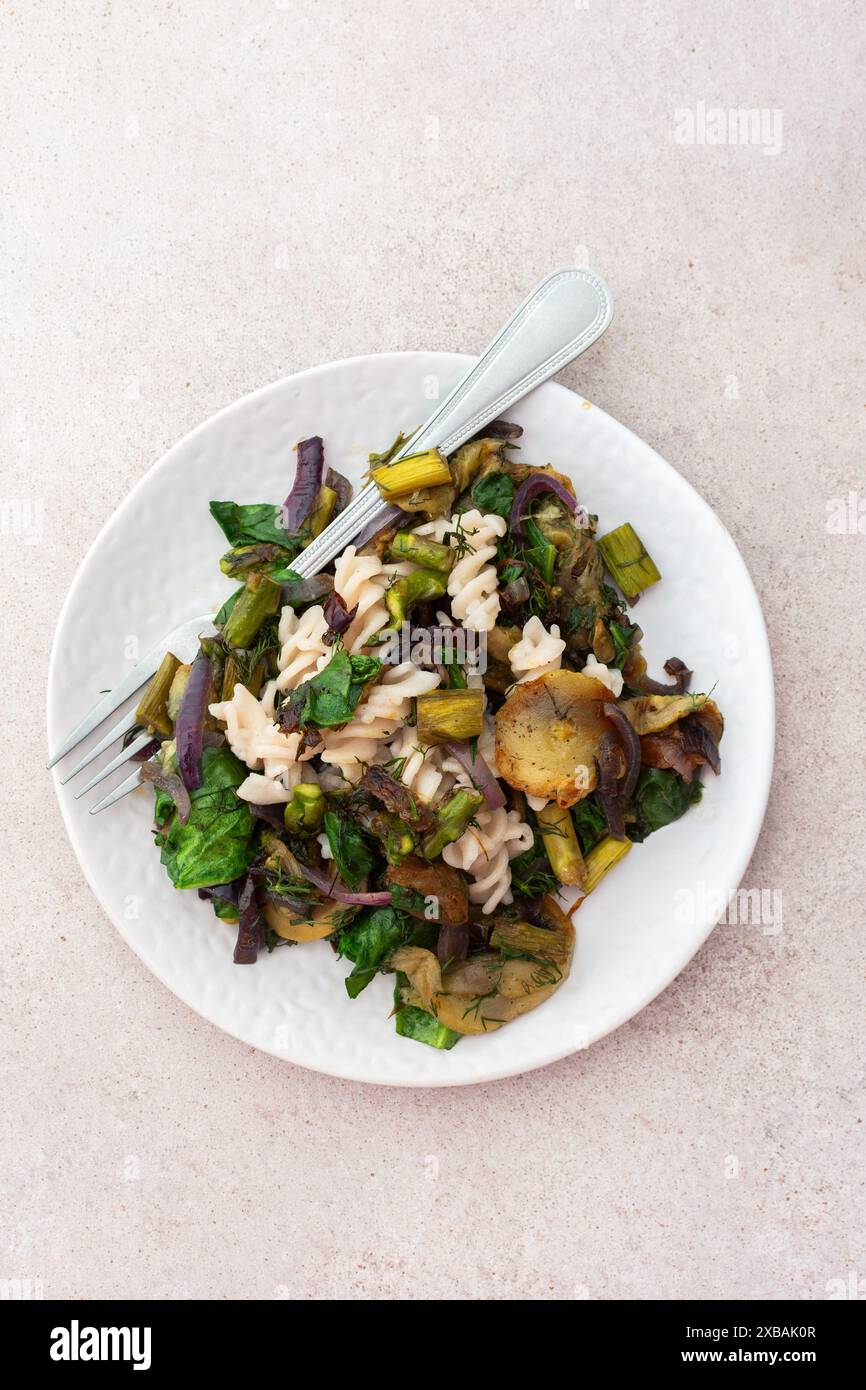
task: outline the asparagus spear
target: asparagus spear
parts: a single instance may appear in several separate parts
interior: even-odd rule
[[[225,639],[230,648],[248,648],[266,619],[280,609],[282,596],[280,585],[264,575],[253,573],[247,577],[244,588],[233,607],[223,630]]]
[[[181,663],[172,653],[167,653],[148,685],[136,709],[135,718],[137,723],[154,732],[170,735],[173,727],[167,708],[167,701],[174,677]]]
[[[284,822],[287,830],[294,833],[305,833],[319,830],[322,826],[325,805],[323,792],[318,785],[301,783],[293,788],[291,801],[286,804],[284,811]]]
[[[397,628],[404,622],[413,605],[420,600],[441,597],[447,589],[444,576],[428,570],[418,570],[397,580],[385,593],[386,605],[391,616],[390,627]]]
[[[552,868],[563,885],[580,885],[583,881],[587,870],[579,845],[569,809],[551,803],[537,812],[537,819],[540,827],[546,853]]]
[[[371,475],[386,500],[411,493],[423,488],[452,483],[452,477],[446,461],[436,448],[404,458],[396,463],[374,468]]]
[[[632,599],[661,578],[661,574],[632,526],[628,522],[597,540],[598,548],[613,579],[628,599]]]
[[[631,849],[632,843],[628,838],[619,841],[608,835],[589,851],[585,860],[586,871],[582,886],[585,894],[589,894],[598,884],[608,871],[618,863]]]
[[[430,859],[438,857],[445,845],[456,840],[463,834],[472,818],[483,803],[483,795],[459,787],[452,795],[436,812],[436,825],[425,837],[421,845],[421,852],[424,857]]]
[[[450,545],[443,544],[407,531],[398,531],[394,536],[388,548],[388,558],[394,561],[411,560],[426,569],[441,573],[448,573],[452,569],[456,552]]]
[[[417,731],[420,742],[433,742],[443,740],[465,741],[479,735],[483,730],[484,692],[480,689],[453,688],[429,693],[417,697]]]

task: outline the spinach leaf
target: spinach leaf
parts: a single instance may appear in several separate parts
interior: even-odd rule
[[[412,917],[424,920],[439,920],[438,918],[428,917],[427,908],[427,899],[421,892],[416,889],[392,882],[390,887],[392,906],[396,909]]]
[[[511,879],[513,892],[519,896],[534,899],[558,890],[560,886],[558,878],[552,869],[544,847],[543,837],[536,828],[532,846],[515,857],[511,862]]]
[[[697,778],[689,785],[675,772],[667,769],[644,768],[639,777],[634,797],[637,821],[626,826],[627,834],[631,840],[639,842],[658,829],[680,818],[690,806],[700,800],[702,792],[702,784]]]
[[[344,883],[351,889],[368,876],[373,867],[374,857],[364,835],[355,823],[331,810],[326,810],[324,814],[324,827],[333,860]]]
[[[301,725],[323,728],[339,727],[350,720],[358,703],[365,683],[376,678],[383,664],[380,658],[348,653],[339,647],[326,667],[308,681],[302,683],[292,695],[292,701],[298,711]]]
[[[493,472],[479,479],[471,489],[471,501],[482,513],[493,513],[509,519],[515,495],[515,488],[512,479],[505,474]]]
[[[571,813],[582,853],[586,855],[607,833],[607,821],[594,793],[572,806]]]
[[[612,620],[608,625],[609,633],[614,646],[615,652],[614,660],[610,664],[613,668],[621,669],[628,658],[631,649],[632,635],[634,631],[633,625],[624,626]]]
[[[404,915],[390,906],[366,911],[340,936],[339,953],[354,963],[354,969],[345,982],[349,997],[355,999],[382,968],[393,952],[403,943],[433,948],[438,932],[438,924],[407,921]]]
[[[181,889],[206,887],[231,881],[245,873],[256,854],[255,820],[248,803],[238,798],[236,789],[248,775],[247,770],[227,747],[208,747],[202,753],[203,784],[190,794],[191,810],[187,825],[181,825],[176,815],[166,817],[160,793],[157,798],[157,820],[165,832],[157,832],[157,842],[161,847],[161,861],[175,887]]]
[[[276,544],[289,553],[288,558],[295,555],[301,548],[300,536],[290,534],[282,523],[281,509],[273,504],[240,504],[230,501],[210,501],[210,512],[233,547],[249,545],[262,542]]]
[[[461,1034],[439,1023],[434,1016],[415,1006],[400,1004],[400,987],[406,983],[406,977],[398,974],[397,978],[398,982],[395,992],[395,1027],[398,1035],[426,1044],[440,1050],[449,1050],[461,1039]]]

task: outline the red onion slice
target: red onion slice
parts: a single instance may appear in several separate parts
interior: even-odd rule
[[[476,750],[474,758],[468,741],[448,741],[444,745],[457,760],[468,774],[476,787],[483,795],[486,808],[493,810],[505,806],[506,802],[505,795],[496,777],[481,754]]]
[[[322,892],[324,896],[338,902],[349,905],[378,906],[391,906],[391,891],[369,892],[350,892],[341,882],[337,874],[329,877],[326,873],[299,862],[300,871],[305,878]]]
[[[282,524],[288,533],[296,533],[307,519],[314,506],[322,481],[324,462],[323,440],[318,435],[298,443],[297,462],[294,483],[282,509]]]
[[[624,796],[631,797],[635,789],[641,766],[641,751],[639,738],[628,719],[618,707],[611,703],[605,703],[602,708],[604,716],[613,724],[626,757],[626,772],[621,791]]]
[[[251,964],[256,962],[264,937],[264,932],[254,892],[255,887],[253,877],[248,873],[238,899],[239,915],[238,934],[233,956],[234,964]]]
[[[181,778],[188,791],[198,790],[202,782],[201,758],[203,745],[204,721],[208,701],[212,688],[212,668],[208,658],[201,651],[192,665],[182,698],[175,726],[177,759]]]
[[[393,505],[364,527],[353,542],[357,550],[359,550],[382,531],[396,522],[406,517],[406,513],[399,507]]]
[[[549,475],[539,471],[534,473],[521,484],[516,493],[510,515],[510,528],[515,535],[523,536],[523,524],[528,514],[528,503],[542,492],[553,492],[567,507],[572,514],[576,512],[577,504],[575,499],[563,484]]]
[[[191,802],[188,790],[178,776],[163,769],[158,763],[147,762],[142,765],[139,774],[140,780],[151,783],[168,794],[174,802],[179,822],[183,825],[187,823],[191,810]]]

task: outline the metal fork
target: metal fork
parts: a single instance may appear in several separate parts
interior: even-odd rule
[[[540,282],[510,318],[479,359],[394,458],[433,448],[449,455],[517,401],[587,349],[603,334],[612,319],[612,296],[604,281],[587,270],[570,268],[557,270]],[[168,650],[185,663],[196,657],[200,636],[213,627],[211,614],[188,621],[171,633],[83,718],[46,765],[51,769],[150,679]],[[389,510],[375,483],[368,483],[348,506],[291,564],[301,577],[312,577],[344,550],[354,537]],[[59,781],[64,785],[136,725],[132,709]],[[78,799],[149,744],[152,737],[144,732],[126,746],[75,794]],[[91,815],[105,809],[140,785],[138,768],[90,810]]]

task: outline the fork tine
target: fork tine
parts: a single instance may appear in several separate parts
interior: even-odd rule
[[[103,768],[98,771],[90,780],[75,793],[76,800],[102,781],[119,767],[128,761],[137,752],[152,742],[152,735],[145,732],[121,750],[119,754]]]
[[[91,815],[96,814],[115,803],[142,784],[140,780],[139,772],[137,769],[130,777],[120,784],[109,794],[89,810]]]
[[[76,765],[60,779],[60,784],[64,785],[74,777],[113,743],[135,725],[135,711],[132,710],[120,720]]]
[[[107,694],[75,728],[46,765],[48,770],[81,742],[87,735],[134,693],[154,674],[165,653],[165,646],[161,645],[139,661],[114,689]]]

